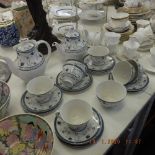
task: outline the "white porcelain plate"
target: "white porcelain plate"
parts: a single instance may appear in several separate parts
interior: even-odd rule
[[[62,18],[71,18],[76,16],[76,7],[68,6],[52,6],[54,7],[50,7],[50,11],[55,17]],[[78,15],[81,11],[81,9],[77,8],[77,13]]]
[[[88,10],[81,12],[79,15],[80,19],[83,20],[95,21],[104,19],[105,15],[104,12],[101,12],[97,10]]]
[[[55,34],[59,35],[64,36],[65,32],[66,33],[71,29],[75,29],[76,25],[75,23],[61,23],[59,24],[54,26],[53,30],[54,34]]]

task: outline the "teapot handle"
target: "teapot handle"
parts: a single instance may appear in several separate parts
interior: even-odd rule
[[[46,61],[47,62],[48,62],[51,55],[51,48],[48,42],[47,42],[43,40],[39,40],[38,42],[37,40],[37,47],[41,44],[45,44],[47,46],[48,52],[48,53],[45,59]]]

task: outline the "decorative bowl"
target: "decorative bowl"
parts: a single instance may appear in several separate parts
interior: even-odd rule
[[[0,119],[4,117],[5,117],[5,116],[7,112],[10,101],[10,89],[8,85],[4,81],[0,81]]]
[[[121,83],[111,80],[107,80],[109,81],[105,81],[101,83],[97,86],[96,93],[97,97],[103,106],[108,107],[113,107],[122,103],[122,102],[126,96],[127,95],[127,91],[125,87]]]
[[[36,115],[28,114],[20,114],[18,115],[10,116],[0,121],[0,154],[5,155],[7,154],[12,155],[51,155],[53,147],[53,142],[54,140],[52,131],[50,127],[47,122],[40,117]]]

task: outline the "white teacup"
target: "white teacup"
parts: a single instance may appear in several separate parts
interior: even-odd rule
[[[125,86],[122,86],[124,85],[120,83],[113,80],[107,80],[109,81],[105,81],[101,83],[97,86],[96,93],[97,97],[102,104],[103,106],[108,107],[112,107],[117,105],[121,103],[121,101],[125,98],[127,94],[127,90],[126,90]]]
[[[153,47],[150,49],[151,59],[151,63],[155,68],[155,47]]]
[[[125,85],[126,84],[130,82],[134,79],[135,75],[135,68],[127,61],[121,61],[117,63],[114,67],[112,71],[112,73],[114,80],[121,83]]]
[[[103,65],[101,64],[105,62],[103,60],[109,53],[109,49],[107,47],[103,46],[93,46],[88,49],[88,53],[91,57],[92,64],[95,65]]]
[[[38,102],[42,103],[47,102],[51,99],[52,95],[52,90],[54,86],[54,80],[50,78],[47,76],[40,76],[38,77],[37,77],[29,81],[26,87],[27,91],[31,94],[36,96],[36,98],[38,101]]]
[[[117,14],[113,14],[111,17],[111,21],[110,19],[109,23],[112,28],[121,28],[122,26],[122,28],[126,27],[126,23],[128,22],[129,18],[129,14],[127,13],[115,13]]]
[[[78,99],[73,99],[75,100],[70,100],[70,101],[62,105],[60,111],[60,115],[64,121],[68,124],[70,128],[76,131],[80,131],[84,129],[86,127],[89,120],[92,119],[93,115],[93,111],[91,106],[86,102],[82,100]]]

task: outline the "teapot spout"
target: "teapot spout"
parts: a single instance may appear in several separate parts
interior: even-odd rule
[[[18,76],[18,72],[17,68],[12,60],[6,57],[4,57],[0,56],[0,59],[4,60],[7,64],[12,73],[13,73],[17,76]]]

